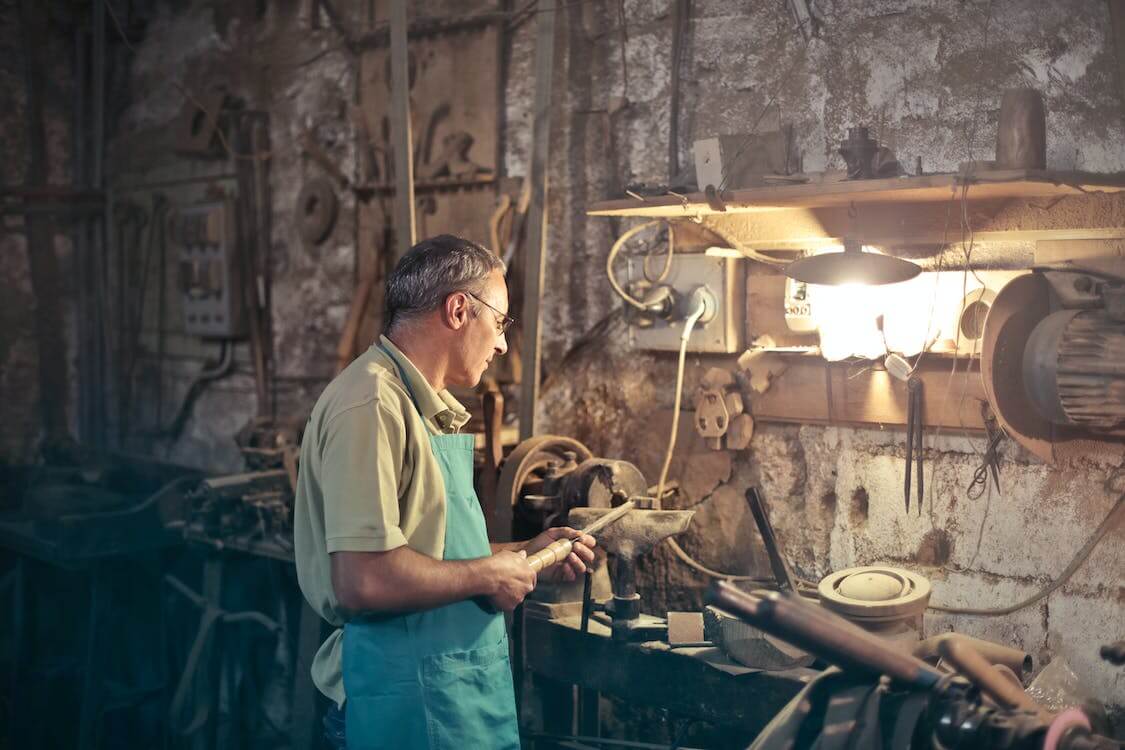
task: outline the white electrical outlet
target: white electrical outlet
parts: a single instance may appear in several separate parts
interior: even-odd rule
[[[708,353],[736,353],[744,350],[745,292],[745,261],[739,258],[716,257],[700,254],[679,254],[674,256],[669,274],[663,282],[674,289],[677,302],[671,321],[658,318],[652,320],[652,325],[643,327],[636,325],[630,325],[630,342],[634,348],[664,351],[678,351],[685,317],[689,313],[691,294],[700,286],[708,287],[717,303],[717,308],[706,323],[701,322],[695,326],[688,344],[688,351]],[[630,258],[628,264],[628,281],[643,280],[642,259]],[[663,259],[654,259],[649,265],[658,269],[663,267]]]

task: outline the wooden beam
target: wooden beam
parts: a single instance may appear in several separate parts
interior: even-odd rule
[[[396,189],[395,214],[396,258],[401,258],[416,241],[415,208],[413,180],[413,151],[411,125],[406,0],[391,0],[391,26],[392,110],[393,119],[392,134],[394,144]]]
[[[535,432],[535,410],[540,384],[541,301],[544,278],[544,257],[548,223],[547,206],[552,87],[557,0],[540,0],[537,10],[536,83],[533,129],[533,151],[530,171],[531,197],[527,226],[528,237],[524,277],[522,377],[520,408],[520,440],[530,438]]]

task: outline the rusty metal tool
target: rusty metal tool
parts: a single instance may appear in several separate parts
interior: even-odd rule
[[[912,376],[907,382],[908,403],[907,410],[906,449],[904,492],[905,510],[909,515],[911,488],[912,459],[916,460],[917,470],[917,503],[919,516],[922,511],[924,492],[923,459],[923,385],[921,380]]]
[[[779,590],[785,592],[795,592],[796,588],[793,578],[784,559],[781,554],[776,537],[757,487],[749,487],[746,492],[745,496],[763,541]]]
[[[637,590],[636,577],[637,559],[651,550],[659,543],[686,530],[694,514],[692,510],[637,509],[604,530],[598,539],[598,545],[615,558],[616,562],[611,572],[612,598],[605,606],[606,613],[610,615],[612,635],[615,640],[651,640],[666,637],[667,627],[665,619],[642,613],[641,598]],[[568,517],[574,525],[587,524],[592,526],[609,515],[604,508],[576,507],[569,510]]]
[[[528,556],[527,560],[532,569],[537,573],[565,559],[572,550],[575,539],[568,539],[558,540],[544,548]],[[580,534],[592,535],[619,519],[635,507],[634,501],[626,501],[626,502],[597,519],[581,530]]]

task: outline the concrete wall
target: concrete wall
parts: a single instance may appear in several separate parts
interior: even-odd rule
[[[1105,171],[1125,169],[1125,128],[1105,3],[1076,0],[1060,2],[893,0],[816,3],[824,22],[820,37],[806,44],[786,13],[786,3],[695,0],[683,58],[679,156],[686,166],[692,139],[748,130],[771,97],[779,113],[767,112],[761,127],[794,122],[808,170],[842,167],[834,148],[849,124],[865,122],[909,164],[919,155],[928,171],[953,170],[961,160],[992,155],[1000,90],[1022,82],[1041,88],[1047,100],[1050,166]],[[773,507],[775,525],[800,574],[812,578],[855,563],[889,562],[923,569],[935,583],[935,602],[988,607],[1022,598],[1057,575],[1125,489],[1123,455],[1101,455],[1047,468],[1008,443],[1001,478],[1003,491],[972,502],[964,495],[982,448],[981,438],[933,440],[927,447],[928,505],[921,519],[901,512],[901,432],[760,424],[749,450],[725,456],[710,454],[686,432],[673,471],[699,515],[684,544],[701,562],[733,572],[760,572],[761,554],[741,496],[747,485],[759,484]],[[669,422],[674,365],[671,357],[630,351],[602,270],[609,245],[625,224],[586,217],[583,208],[594,200],[618,196],[627,182],[667,183],[671,1],[625,0],[623,29],[617,2],[561,3],[554,88],[548,278],[544,301],[544,430],[576,436],[599,454],[632,459],[655,478]],[[143,164],[183,104],[176,87],[223,75],[250,106],[271,114],[273,323],[279,414],[307,410],[327,379],[354,280],[354,207],[345,199],[336,229],[326,244],[308,248],[298,240],[290,215],[301,183],[320,169],[299,154],[294,139],[305,126],[345,166],[355,161],[343,107],[354,95],[356,64],[331,28],[313,28],[297,0],[219,4],[201,1],[156,4],[128,79],[129,99],[114,134],[115,164]],[[1064,656],[1090,689],[1125,706],[1125,678],[1096,657],[1097,644],[1123,636],[1125,549],[1120,530],[1110,534],[1071,583],[1035,606],[1002,619],[930,615],[928,630],[954,629],[1020,645],[1042,661]],[[232,435],[255,413],[248,353],[237,348],[235,376],[215,384],[200,397],[184,437],[172,444],[134,441],[133,446],[219,471],[239,466]],[[504,173],[523,176],[529,163],[535,15],[512,30],[507,50]],[[706,582],[660,551],[644,564],[645,593],[652,611],[697,606]],[[211,352],[177,338],[178,358],[167,367],[167,414]],[[686,392],[714,360],[690,356]],[[412,6],[412,13],[455,13],[456,2]],[[366,4],[335,1],[353,21],[364,18]],[[26,286],[6,262],[3,283],[18,292]],[[177,161],[169,169],[200,172]]]

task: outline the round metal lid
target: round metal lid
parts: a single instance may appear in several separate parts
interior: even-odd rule
[[[906,281],[918,275],[922,271],[918,265],[909,261],[891,256],[855,250],[846,250],[803,257],[787,265],[783,270],[786,276],[805,283],[829,285],[857,284],[880,285]]]
[[[818,586],[821,605],[846,617],[869,620],[895,619],[920,613],[926,608],[931,592],[930,583],[925,577],[904,569],[881,566],[861,566],[838,571],[822,579]]]

